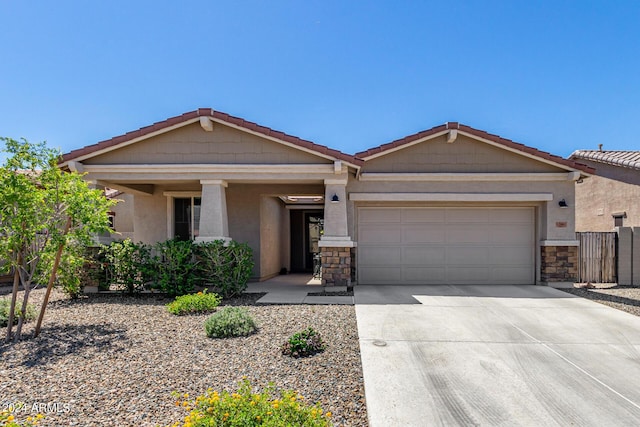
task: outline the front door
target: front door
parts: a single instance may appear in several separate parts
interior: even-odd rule
[[[314,272],[314,259],[319,253],[319,241],[323,232],[324,217],[322,211],[313,211],[291,210],[291,272]]]

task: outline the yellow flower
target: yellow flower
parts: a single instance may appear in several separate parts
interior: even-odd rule
[[[188,398],[189,398],[189,394],[188,393],[184,393],[183,396],[185,399]]]
[[[14,421],[15,417],[13,415],[9,415],[6,420],[10,422],[13,421]]]
[[[203,293],[202,292],[198,292],[197,295],[203,295]]]
[[[331,417],[332,415],[332,414],[330,411],[325,414],[327,418],[328,417]]]

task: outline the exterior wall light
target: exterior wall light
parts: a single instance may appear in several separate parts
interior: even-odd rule
[[[565,199],[561,199],[558,203],[559,207],[562,208],[568,208],[567,201],[566,203]]]
[[[333,203],[337,203],[339,202],[339,198],[337,194],[334,194],[331,199],[332,204]]]

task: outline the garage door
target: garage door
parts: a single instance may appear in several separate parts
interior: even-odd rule
[[[358,234],[357,263],[358,283],[363,284],[534,284],[535,247],[534,236],[534,208],[376,208],[360,207],[358,211]]]

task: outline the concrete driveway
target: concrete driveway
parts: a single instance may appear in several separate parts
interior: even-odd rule
[[[356,286],[354,290],[368,413],[371,427],[404,426],[498,425],[553,426],[640,426],[640,318],[548,287],[532,286]]]

